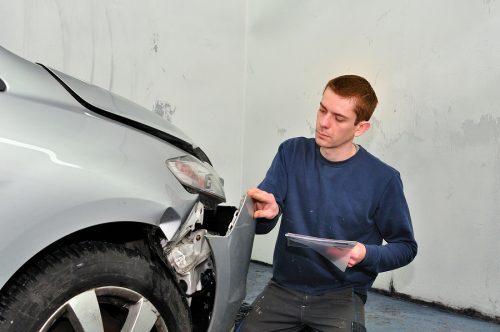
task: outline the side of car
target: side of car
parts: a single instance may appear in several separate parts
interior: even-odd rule
[[[246,208],[220,206],[224,199],[222,181],[213,169],[207,157],[182,132],[151,112],[109,92],[82,82],[54,70],[24,60],[0,47],[0,151],[2,158],[0,165],[0,288],[0,331],[7,331],[80,331],[183,331],[196,330],[227,331],[243,298],[253,235],[253,223],[245,209],[251,209],[251,204],[245,200]]]

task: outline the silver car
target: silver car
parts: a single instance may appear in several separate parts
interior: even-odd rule
[[[0,47],[0,288],[0,331],[229,331],[243,299],[254,232],[251,201],[244,197],[239,208],[221,205],[225,200],[223,181],[215,172],[208,158],[185,134],[156,114],[110,92],[83,82],[50,68],[27,61]]]

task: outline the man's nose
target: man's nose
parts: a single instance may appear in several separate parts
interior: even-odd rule
[[[324,114],[320,116],[318,120],[319,124],[322,128],[328,128],[330,125],[330,114]]]

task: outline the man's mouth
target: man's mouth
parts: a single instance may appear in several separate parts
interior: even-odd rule
[[[320,138],[328,138],[329,136],[318,131],[316,131],[316,136]]]

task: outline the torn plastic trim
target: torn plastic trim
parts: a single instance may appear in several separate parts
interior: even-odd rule
[[[214,305],[209,327],[207,331],[210,332],[227,331],[231,330],[235,317],[246,294],[246,282],[254,237],[255,233],[255,221],[253,217],[254,208],[252,198],[245,196],[239,208],[236,212],[225,236],[221,236],[209,234],[206,235],[213,252],[216,281],[216,288]]]
[[[185,238],[188,233],[194,231],[196,227],[196,223],[197,224],[203,225],[204,213],[204,205],[198,201],[194,205],[190,212],[190,213],[186,220],[182,223],[177,231],[172,238],[165,247],[167,253],[176,245]]]
[[[50,75],[54,77],[73,98],[84,107],[102,116],[116,121],[150,134],[171,144],[188,153],[193,155],[200,160],[212,165],[207,155],[198,147],[193,147],[193,145],[172,135],[165,133],[165,132],[137,121],[118,115],[95,106],[91,104],[81,97],[70,87],[56,74],[46,66],[40,63],[36,63],[45,69]]]

